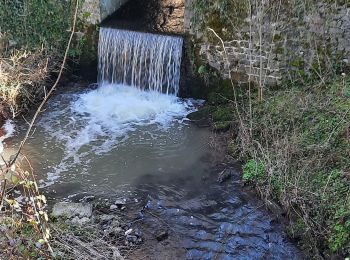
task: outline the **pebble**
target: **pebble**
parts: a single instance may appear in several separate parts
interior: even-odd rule
[[[114,210],[118,209],[118,206],[113,204],[110,206],[110,210]]]
[[[124,199],[117,199],[114,204],[120,206],[126,205],[126,200]]]
[[[126,241],[133,243],[137,243],[138,239],[137,236],[131,235],[127,235],[126,239],[128,240]]]
[[[129,229],[125,232],[125,236],[127,236],[131,234],[133,230],[134,229]]]

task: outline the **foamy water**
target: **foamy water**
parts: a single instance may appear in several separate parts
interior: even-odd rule
[[[62,161],[48,172],[48,179],[51,184],[59,178],[61,172],[67,172],[70,168],[80,164],[87,164],[91,154],[102,155],[107,153],[121,145],[127,141],[131,133],[137,131],[141,131],[142,135],[147,134],[148,138],[157,138],[159,134],[163,134],[171,127],[181,128],[185,123],[187,115],[196,110],[196,107],[202,102],[189,99],[181,99],[173,95],[168,95],[153,91],[145,91],[133,87],[122,85],[114,85],[110,84],[101,86],[94,90],[85,93],[74,95],[63,95],[57,101],[53,100],[39,124],[56,144],[59,144],[64,153],[64,157]],[[150,126],[153,130],[148,133],[143,132],[143,128]]]
[[[168,126],[174,118],[183,118],[194,109],[193,104],[190,100],[181,100],[175,96],[162,94],[154,91],[144,91],[131,87],[123,85],[105,85],[97,89],[88,93],[80,95],[79,99],[73,104],[73,112],[83,116],[88,114],[90,124],[97,128],[97,133],[103,132],[102,128],[108,131],[121,131],[126,130],[133,126],[138,125],[158,124],[163,127]]]
[[[48,169],[48,180],[51,184],[58,179],[62,172],[70,172],[74,169],[83,172],[89,172],[89,163],[102,158],[125,143],[132,146],[142,141],[145,146],[157,145],[151,141],[161,137],[165,140],[164,135],[177,136],[177,133],[169,133],[168,129],[181,128],[188,113],[195,111],[195,105],[193,100],[184,100],[176,97],[179,90],[180,73],[183,41],[181,37],[159,35],[107,28],[101,28],[100,33],[98,57],[99,55],[99,66],[98,88],[86,93],[68,96],[64,95],[49,107],[40,124],[50,139],[44,144],[49,149],[54,146],[63,152],[63,158],[60,163]]]
[[[4,142],[7,138],[12,137],[15,131],[15,126],[12,120],[7,120],[3,126],[3,129],[5,133],[5,135],[1,136],[0,139],[0,153],[1,155],[4,151]]]

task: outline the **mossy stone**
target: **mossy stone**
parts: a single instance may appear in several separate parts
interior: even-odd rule
[[[210,126],[210,118],[213,108],[211,107],[206,106],[206,107],[201,108],[197,111],[189,114],[187,117],[189,119],[196,125],[199,127],[206,127]]]

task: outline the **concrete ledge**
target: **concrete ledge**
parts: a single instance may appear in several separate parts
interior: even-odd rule
[[[85,20],[87,23],[96,25],[97,24],[101,23],[103,20],[116,11],[124,4],[130,0],[85,0],[82,7],[81,15]]]

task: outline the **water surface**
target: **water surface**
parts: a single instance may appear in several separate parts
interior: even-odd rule
[[[101,88],[86,90],[66,89],[50,100],[46,109],[41,115],[35,130],[29,139],[24,151],[31,162],[41,186],[47,195],[53,200],[77,200],[90,196],[114,199],[122,198],[127,201],[127,207],[134,210],[134,218],[138,219],[131,227],[144,229],[146,240],[141,252],[135,251],[129,258],[134,259],[302,259],[299,251],[286,237],[280,225],[276,223],[264,209],[264,205],[257,200],[245,195],[233,164],[217,164],[222,160],[210,147],[211,134],[209,130],[197,128],[186,119],[186,115],[197,108],[200,102],[192,100],[183,100],[171,95],[165,95],[153,92],[147,92],[121,85],[108,85]],[[225,184],[217,183],[217,173],[226,168],[232,168],[235,177]],[[157,242],[151,234],[160,229],[166,229],[171,236],[164,242]],[[24,123],[17,122],[17,136],[19,141],[25,127]]]

